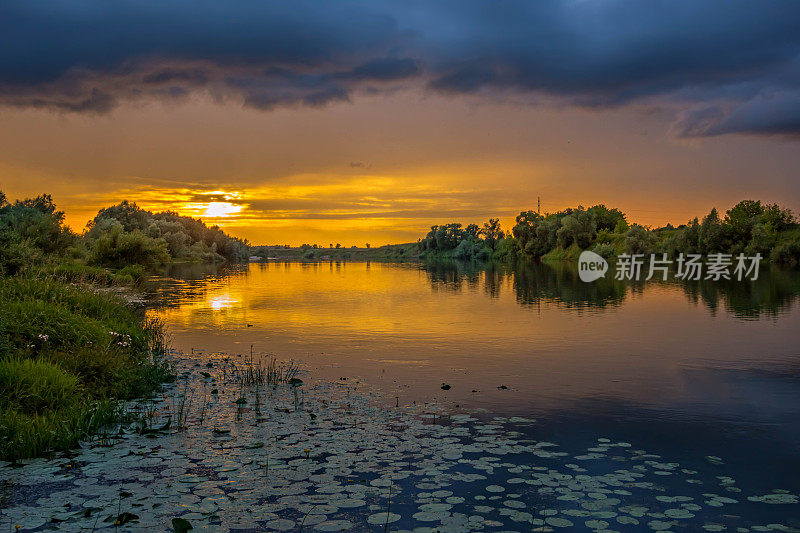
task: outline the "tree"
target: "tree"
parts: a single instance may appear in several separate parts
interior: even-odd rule
[[[627,227],[625,214],[616,208],[608,209],[603,203],[589,208],[588,213],[594,218],[597,231],[608,230],[606,231],[614,232],[618,225],[625,224]]]
[[[67,227],[63,225],[64,213],[58,210],[50,195],[42,195],[32,198],[17,201],[10,205],[5,194],[0,193],[0,271],[13,274],[38,264],[47,255],[63,255],[77,242],[77,236]]]
[[[698,253],[700,250],[700,224],[698,218],[696,217],[686,225],[686,226],[679,234],[676,248],[674,252],[679,253]]]
[[[704,219],[699,229],[698,236],[699,251],[702,253],[719,252],[727,251],[727,246],[725,246],[723,229],[717,209],[714,207]]]
[[[787,240],[776,245],[772,250],[770,256],[770,260],[776,263],[782,264],[794,267],[800,265],[800,240]]]
[[[473,223],[468,225],[465,229],[465,234],[470,237],[474,238],[476,240],[478,239],[481,233],[481,229],[478,225]]]
[[[490,255],[489,250],[481,241],[469,238],[464,238],[455,249],[453,256],[457,259],[466,261],[478,259],[479,260],[484,261],[488,259]]]
[[[647,254],[652,248],[654,239],[650,232],[644,227],[634,223],[625,234],[625,248],[627,253],[632,254]]]
[[[484,236],[484,240],[486,244],[491,250],[495,250],[498,241],[506,236],[505,235],[501,228],[499,219],[490,219],[484,225],[480,232]]]
[[[564,217],[560,221],[561,226],[557,231],[558,244],[565,248],[574,243],[579,247],[583,249],[588,248],[595,238],[597,233],[596,228],[596,224],[591,214],[585,211],[579,209]]]
[[[536,257],[543,255],[554,249],[558,245],[557,232],[559,228],[559,222],[557,214],[545,218],[538,223],[535,229],[534,238],[529,241],[524,249],[527,254]]]
[[[15,201],[15,207],[34,209],[46,215],[55,215],[63,221],[64,213],[56,211],[56,206],[50,194],[43,194],[33,198]]]
[[[754,224],[759,220],[764,211],[760,201],[745,200],[740,202],[726,212],[724,223],[727,225],[733,241],[741,243],[749,241]]]
[[[750,256],[760,253],[762,257],[768,257],[771,249],[774,247],[777,239],[777,234],[770,228],[757,221],[752,227],[750,240],[743,252]]]
[[[93,220],[89,222],[87,226],[91,229],[98,222],[103,219],[115,219],[121,223],[124,231],[131,231],[137,229],[142,230],[146,229],[149,224],[149,215],[153,214],[139,208],[135,202],[130,202],[126,199],[120,203],[100,210]]]
[[[206,261],[245,260],[250,254],[248,241],[227,235],[217,226],[207,227],[202,220],[186,217],[170,211],[155,213],[141,209],[135,203],[124,201],[116,205],[100,210],[95,218],[87,225],[88,229],[87,236],[94,241],[110,228],[106,221],[114,221],[120,225],[123,232],[141,231],[145,235],[153,239],[163,238],[167,243],[171,258]]]
[[[763,211],[758,220],[766,227],[770,227],[776,231],[782,231],[786,229],[793,223],[795,218],[790,209],[782,209],[778,204],[769,204],[764,206]]]
[[[507,235],[506,237],[498,242],[493,256],[499,260],[512,260],[517,257],[518,249],[518,243],[516,239]]]
[[[170,258],[167,242],[163,238],[153,239],[137,229],[129,232],[124,231],[122,224],[117,222],[110,226],[109,230],[104,232],[94,241],[89,258],[90,262],[98,265],[118,268],[122,268],[131,265],[138,264],[149,268],[166,264]]]
[[[442,251],[447,251],[456,248],[461,241],[466,237],[466,233],[460,223],[451,223],[442,225],[436,226],[435,233],[435,248]]]
[[[512,229],[512,234],[518,242],[521,249],[526,252],[528,243],[535,237],[537,225],[545,218],[535,211],[522,211],[515,219],[516,224]]]

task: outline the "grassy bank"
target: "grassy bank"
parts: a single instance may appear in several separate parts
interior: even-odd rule
[[[120,400],[150,394],[168,375],[158,359],[165,351],[162,325],[146,318],[143,309],[131,306],[120,295],[120,291],[144,284],[150,269],[165,261],[184,258],[171,256],[158,227],[148,227],[148,237],[132,226],[138,220],[154,224],[162,220],[127,203],[103,211],[92,226],[93,234],[76,234],[63,224],[64,217],[47,194],[10,203],[0,191],[0,458],[13,459],[42,455],[74,446],[82,438],[94,433],[121,417]],[[176,233],[186,226],[198,235],[192,249],[205,250],[200,243],[207,235],[217,240],[206,246],[212,251],[234,242],[216,230],[204,229],[198,221],[177,219]],[[152,262],[152,250],[167,258]],[[110,219],[112,214],[125,220]]]
[[[94,285],[74,284],[34,275],[2,277],[0,284],[0,449],[0,457],[11,459],[40,455],[74,446],[79,439],[96,431],[121,415],[117,400],[146,395],[155,389],[166,377],[166,368],[159,364],[159,357],[164,351],[164,336],[160,323],[145,318],[143,310],[133,308],[117,295]]]

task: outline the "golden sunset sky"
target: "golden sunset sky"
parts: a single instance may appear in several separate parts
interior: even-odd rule
[[[317,18],[300,24],[334,29],[319,32],[342,50],[319,57],[302,46],[308,36],[298,29],[266,43],[219,37],[220,54],[198,46],[191,29],[201,34],[214,19],[193,12],[176,35],[157,24],[181,13],[164,13],[152,20],[127,8],[100,9],[84,40],[53,22],[46,36],[9,27],[0,44],[43,40],[28,60],[0,52],[0,188],[12,199],[50,192],[74,229],[80,232],[99,208],[128,199],[149,210],[173,210],[203,219],[255,244],[340,243],[345,246],[416,241],[433,224],[457,221],[467,224],[498,216],[507,228],[521,210],[534,209],[541,195],[543,212],[602,203],[622,209],[632,221],[648,225],[678,224],[749,197],[800,210],[800,153],[794,119],[800,108],[795,78],[778,76],[785,71],[797,74],[798,47],[781,17],[748,14],[748,3],[737,3],[718,27],[681,27],[694,19],[690,6],[660,19],[618,4],[605,23],[565,23],[564,12],[578,20],[589,3],[567,3],[540,13],[514,2],[502,13],[459,15],[447,31],[430,29],[440,12],[422,15],[403,4],[388,4],[372,23],[390,28],[384,33],[361,28],[358,42],[330,35],[346,32],[350,14],[305,14]],[[529,37],[530,26],[510,24],[510,19],[558,20],[565,28],[544,44],[561,43],[551,55]],[[101,32],[99,26],[126,23],[150,27],[153,44]],[[752,59],[741,46],[770,48],[771,39],[781,39],[788,52]],[[661,47],[673,43],[672,59],[637,29],[649,24]],[[244,25],[283,14],[262,14],[252,7],[241,14]],[[713,48],[700,41],[683,44],[689,30],[722,44]],[[44,15],[19,3],[17,16],[34,20]],[[485,57],[471,48],[477,41],[493,52]],[[582,30],[606,37],[582,40]],[[78,43],[59,56],[63,42]],[[273,58],[270,46],[283,52]],[[287,53],[290,43],[300,52]]]

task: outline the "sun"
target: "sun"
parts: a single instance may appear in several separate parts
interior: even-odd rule
[[[207,206],[204,212],[204,216],[212,218],[224,218],[240,212],[243,208],[243,206],[233,204],[229,202],[210,202]]]

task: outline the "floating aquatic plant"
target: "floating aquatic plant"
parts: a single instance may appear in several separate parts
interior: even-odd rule
[[[44,496],[33,502],[13,500],[0,512],[1,520],[20,524],[21,529],[46,528],[57,518],[64,529],[92,528],[94,522],[111,516],[122,523],[120,504],[138,517],[135,526],[157,530],[176,529],[174,520],[184,520],[194,527],[223,531],[238,529],[286,531],[359,531],[369,527],[406,531],[420,527],[452,531],[488,529],[560,530],[671,531],[733,526],[732,514],[746,515],[747,506],[797,505],[798,495],[786,490],[738,496],[728,491],[737,481],[712,464],[710,476],[604,435],[582,450],[566,451],[553,442],[530,440],[521,429],[535,422],[522,417],[484,419],[464,412],[446,416],[447,424],[433,424],[422,409],[380,408],[368,390],[356,392],[342,384],[319,382],[304,386],[303,410],[299,410],[298,386],[278,382],[269,396],[260,396],[259,385],[243,385],[233,361],[215,358],[211,377],[219,384],[220,398],[209,403],[204,416],[185,417],[185,430],[144,436],[133,426],[106,438],[113,446],[86,441],[74,457],[28,462],[14,467],[0,463],[0,474],[15,484],[37,484]],[[149,414],[148,428],[160,427],[176,414],[179,397],[200,396],[204,381],[199,374],[171,387],[152,405],[130,405]],[[240,419],[231,407],[238,398],[255,398],[266,419],[243,408]],[[206,361],[199,354],[177,364],[187,368]],[[749,524],[752,532],[770,524]],[[154,409],[155,405],[173,405],[171,410]],[[426,406],[435,416],[442,407]],[[703,485],[688,483],[691,479],[703,480]]]

